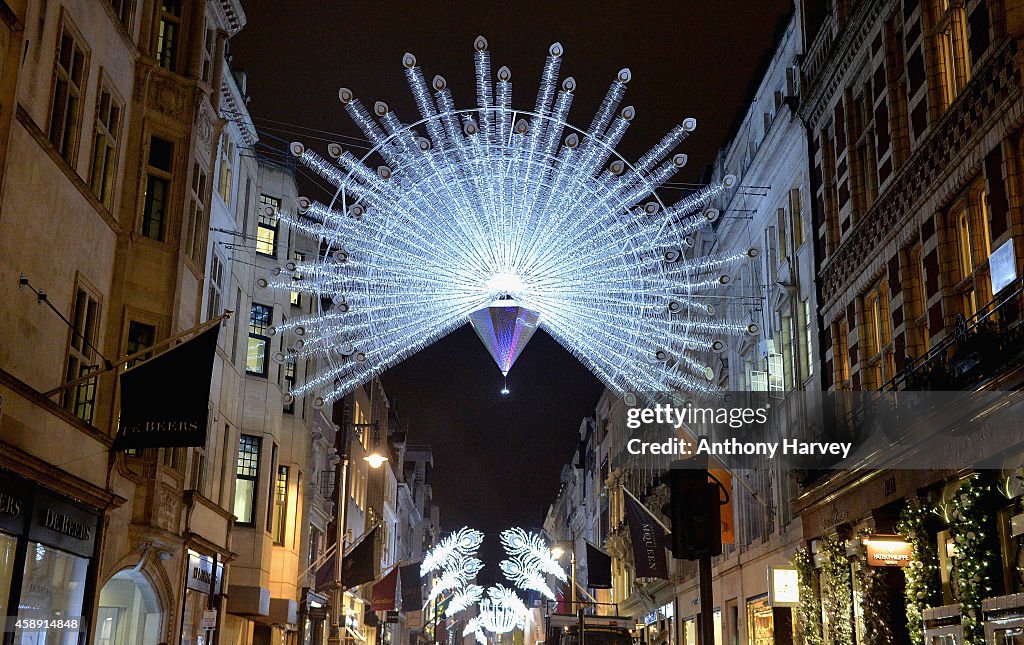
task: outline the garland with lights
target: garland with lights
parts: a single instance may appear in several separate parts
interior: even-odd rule
[[[940,604],[938,595],[941,588],[937,550],[929,537],[926,525],[927,517],[934,512],[934,507],[916,496],[909,501],[905,509],[901,513],[896,529],[908,542],[911,553],[911,561],[904,570],[907,623],[910,640],[913,645],[921,645],[923,641],[923,610]]]
[[[864,539],[869,537],[873,532],[868,529],[861,529],[856,538],[857,557],[859,564],[857,574],[861,592],[861,609],[865,627],[862,642],[866,645],[884,645],[894,641],[886,595],[886,585],[880,568],[871,566],[868,560]]]
[[[821,575],[822,605],[824,612],[828,619],[826,628],[829,642],[837,644],[842,643],[853,643],[853,597],[850,565],[843,541],[825,538],[821,543],[821,552],[824,556]]]
[[[793,564],[798,574],[799,604],[797,608],[797,629],[800,640],[804,645],[822,645],[821,602],[818,592],[813,556],[806,548],[800,548],[793,557]]]
[[[964,627],[964,642],[969,645],[983,645],[985,641],[982,619],[981,601],[992,592],[989,564],[997,561],[998,556],[987,544],[986,527],[989,519],[983,507],[983,499],[990,491],[988,486],[979,482],[976,476],[968,479],[957,490],[950,507],[950,534],[954,540],[956,553],[953,559],[953,569],[959,585],[959,603],[961,614],[961,622]]]

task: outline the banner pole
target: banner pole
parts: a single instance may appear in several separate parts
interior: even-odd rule
[[[129,362],[179,340],[189,335],[200,333],[229,318],[234,313],[228,310],[219,316],[146,348],[124,357],[104,369],[91,372],[43,393],[43,397],[50,397],[85,382],[112,371],[116,370]],[[149,358],[157,358],[156,355]]]

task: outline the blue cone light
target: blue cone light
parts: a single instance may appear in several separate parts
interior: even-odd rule
[[[471,313],[469,317],[472,327],[497,364],[503,375],[507,374],[536,330],[539,316],[537,312],[525,308],[513,299],[495,300],[490,306]]]

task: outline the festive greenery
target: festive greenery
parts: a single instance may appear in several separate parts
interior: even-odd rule
[[[820,553],[824,556],[823,560],[820,583],[821,587],[822,607],[827,620],[826,627],[829,643],[837,644],[853,644],[853,596],[850,563],[846,553],[845,545],[842,541],[827,538],[822,540]]]
[[[909,501],[907,506],[901,514],[897,530],[909,543],[911,554],[911,561],[904,571],[906,582],[905,591],[908,630],[912,645],[921,645],[923,641],[923,610],[940,604],[941,585],[937,552],[926,528],[926,522],[929,515],[934,512],[933,506],[916,497]]]
[[[990,563],[998,562],[998,555],[990,548],[986,528],[989,519],[983,508],[983,498],[990,492],[988,486],[980,483],[975,476],[964,482],[957,491],[949,508],[950,534],[954,541],[956,551],[953,561],[954,574],[958,583],[958,597],[966,645],[984,645],[984,635],[981,605],[982,599],[992,593],[992,583],[989,567]]]
[[[807,549],[798,549],[793,559],[793,565],[797,569],[799,585],[799,605],[797,609],[797,633],[803,645],[822,645],[821,604],[818,592],[813,557]]]
[[[859,564],[857,574],[860,585],[862,614],[865,626],[862,642],[866,645],[886,645],[894,641],[889,607],[886,601],[886,585],[880,568],[869,565],[865,546],[863,540],[873,533],[870,529],[862,529],[855,539]]]

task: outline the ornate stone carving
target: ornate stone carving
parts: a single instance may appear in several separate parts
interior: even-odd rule
[[[148,101],[151,107],[160,112],[180,119],[187,114],[188,93],[186,89],[172,79],[167,78],[159,74],[154,74],[150,81]]]

